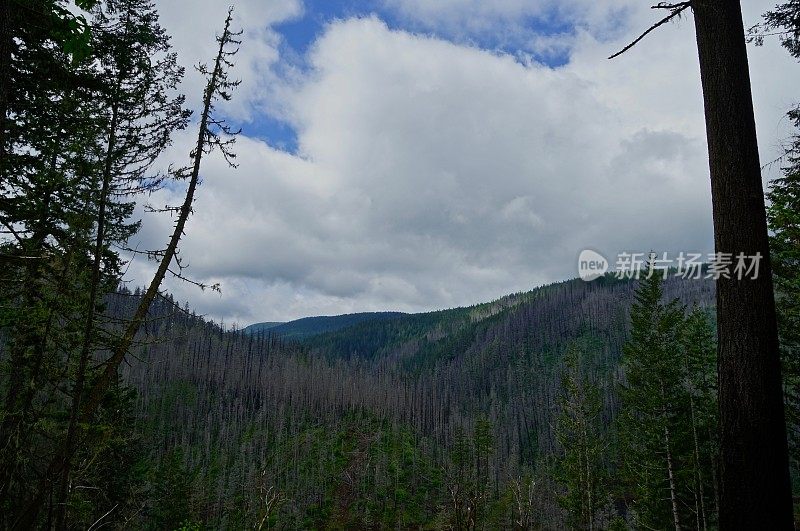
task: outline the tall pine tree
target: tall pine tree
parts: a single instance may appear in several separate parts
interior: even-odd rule
[[[684,307],[676,300],[663,302],[663,278],[651,270],[648,278],[642,279],[636,293],[636,302],[632,308],[630,339],[624,349],[623,363],[625,380],[621,390],[621,410],[618,420],[623,476],[633,502],[633,512],[638,525],[657,528],[710,527],[716,520],[716,429],[714,372],[716,367],[712,329],[704,312],[696,309],[687,316]]]

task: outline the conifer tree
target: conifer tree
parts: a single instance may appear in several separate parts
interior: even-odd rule
[[[663,278],[650,270],[649,275],[640,281],[631,312],[631,336],[624,348],[623,364],[625,380],[621,390],[621,409],[618,421],[623,480],[633,499],[633,512],[637,526],[679,529],[683,527],[706,529],[716,526],[719,503],[716,392],[716,358],[713,328],[705,311],[697,307],[687,314],[678,300],[663,302]]]
[[[108,0],[91,12],[90,28],[80,34],[90,39],[86,49],[76,49],[75,37],[64,33],[64,26],[73,27],[63,2],[39,0],[30,4],[30,17],[13,17],[9,29],[13,47],[6,74],[11,81],[4,99],[2,178],[0,185],[0,222],[6,235],[0,254],[3,263],[0,312],[0,327],[8,337],[8,354],[4,357],[6,381],[0,382],[4,397],[0,418],[0,514],[7,525],[33,526],[46,499],[56,508],[48,512],[57,528],[65,527],[70,506],[72,459],[90,448],[95,463],[115,426],[106,424],[108,411],[91,414],[100,406],[117,412],[118,374],[90,361],[99,350],[114,350],[119,343],[113,326],[102,314],[104,297],[118,287],[124,265],[116,252],[139,227],[130,221],[134,196],[151,191],[165,176],[150,173],[151,165],[169,143],[172,133],[185,125],[189,114],[182,109],[183,97],[173,95],[182,74],[150,0]],[[231,157],[227,126],[211,114],[214,99],[226,99],[236,83],[228,81],[224,71],[233,52],[223,46],[209,84],[193,168],[176,175],[190,178],[189,202],[180,207],[178,234],[182,234],[199,176],[199,159],[212,147],[221,147],[226,157]],[[167,258],[167,271],[175,253],[177,237],[174,244],[150,255]],[[124,342],[126,351],[143,320],[143,314]],[[226,24],[224,46],[236,42]],[[80,1],[81,6],[89,8],[98,2]],[[94,474],[84,467],[80,474]]]
[[[21,527],[31,526],[36,521],[48,495],[58,483],[62,486],[60,491],[63,496],[65,469],[68,477],[70,463],[81,446],[80,442],[85,438],[87,426],[92,426],[101,409],[109,404],[104,403],[109,391],[119,380],[118,367],[122,364],[146,318],[151,306],[158,295],[162,281],[168,273],[179,276],[182,267],[180,261],[174,266],[179,243],[192,208],[199,183],[202,156],[217,148],[232,166],[235,155],[231,149],[236,133],[227,126],[224,120],[214,115],[216,101],[230,100],[232,91],[240,82],[228,78],[228,70],[233,66],[232,57],[238,52],[238,33],[231,29],[232,8],[226,18],[223,33],[217,37],[218,51],[212,67],[199,66],[198,70],[208,78],[203,99],[203,109],[200,116],[196,146],[191,153],[191,165],[175,173],[177,177],[189,179],[184,201],[180,206],[169,208],[178,214],[174,229],[165,249],[149,252],[150,256],[158,258],[158,266],[132,317],[119,337],[114,338],[110,346],[111,354],[98,370],[91,384],[85,391],[81,390],[78,407],[73,403],[72,416],[76,421],[70,423],[72,434],[60,446],[39,478],[33,493],[17,521]]]
[[[560,411],[555,429],[555,435],[561,449],[556,458],[556,477],[566,491],[559,501],[570,515],[571,525],[576,528],[592,530],[596,528],[595,522],[598,511],[605,504],[603,456],[606,447],[602,433],[602,404],[598,387],[590,381],[586,371],[585,353],[573,343],[568,349],[565,358],[565,367],[562,379],[562,394],[559,401]]]
[[[718,426],[716,377],[715,373],[716,361],[716,349],[714,329],[706,311],[696,307],[687,316],[683,327],[682,346],[685,361],[684,370],[684,391],[688,400],[691,444],[691,454],[687,462],[687,467],[690,471],[691,492],[693,501],[695,526],[698,529],[706,529],[716,524],[716,514],[719,504],[719,490],[717,476],[718,457],[717,434]]]
[[[683,309],[676,300],[663,304],[662,277],[651,270],[647,278],[641,280],[631,312],[631,337],[624,349],[623,365],[626,379],[621,391],[620,429],[621,433],[623,468],[632,490],[636,518],[640,525],[658,528],[674,527],[679,530],[684,523],[682,517],[682,479],[679,474],[678,445],[683,438],[683,373],[681,361],[680,332],[683,319]]]
[[[39,446],[58,434],[54,423],[47,423],[47,430],[39,430],[40,440],[32,442],[38,418],[58,404],[63,387],[61,361],[77,348],[80,341],[78,318],[86,298],[86,265],[96,180],[98,141],[106,120],[96,112],[94,104],[101,96],[104,85],[90,61],[78,61],[64,50],[64,22],[60,16],[62,2],[32,1],[24,17],[18,9],[11,18],[12,50],[8,66],[3,134],[4,153],[0,161],[0,220],[5,238],[0,252],[2,283],[0,290],[0,325],[8,334],[2,414],[0,421],[0,497],[4,502],[25,494],[39,460],[30,458],[44,449]]]
[[[770,226],[772,230],[771,247],[774,254],[776,295],[784,372],[784,389],[787,411],[787,422],[790,453],[796,471],[800,465],[800,156],[785,171],[784,176],[774,181],[767,196],[771,202],[768,212]]]
[[[152,2],[140,0],[107,0],[102,9],[96,9],[92,23],[93,41],[93,56],[97,62],[100,75],[108,84],[99,102],[98,114],[105,117],[104,146],[97,164],[99,171],[94,212],[93,235],[94,242],[87,289],[88,297],[85,308],[82,343],[77,358],[71,396],[70,414],[65,443],[70,450],[76,443],[77,423],[84,391],[90,357],[93,352],[109,346],[107,341],[97,342],[98,303],[104,295],[116,289],[121,279],[121,261],[112,246],[122,246],[138,228],[138,223],[128,222],[134,204],[121,198],[151,191],[163,177],[148,173],[155,160],[169,144],[174,130],[185,127],[189,112],[182,110],[183,96],[173,96],[184,70],[177,65],[175,53],[171,51],[168,37],[158,23],[158,17]],[[63,527],[67,509],[71,465],[69,461],[62,464],[56,527]]]

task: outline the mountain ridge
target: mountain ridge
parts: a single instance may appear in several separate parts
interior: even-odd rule
[[[337,330],[351,326],[358,323],[390,319],[407,315],[406,313],[386,311],[388,312],[364,312],[326,316],[312,316],[281,323],[275,322],[256,323],[243,328],[244,332],[251,334],[269,331],[269,332],[288,339],[301,340],[320,334]]]

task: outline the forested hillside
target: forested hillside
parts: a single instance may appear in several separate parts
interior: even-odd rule
[[[168,313],[148,326],[152,342],[142,347],[123,378],[139,392],[135,410],[155,476],[147,481],[164,499],[144,496],[146,521],[158,527],[176,526],[185,521],[235,528],[264,517],[283,528],[381,525],[407,527],[450,523],[479,515],[480,526],[512,525],[514,519],[525,518],[547,527],[565,522],[555,485],[547,485],[546,468],[559,448],[555,433],[567,348],[578,346],[582,365],[601,391],[603,427],[609,427],[618,409],[619,360],[626,337],[636,283],[607,277],[593,283],[569,281],[510,296],[488,304],[358,324],[299,343],[288,342],[273,335],[228,332],[181,311]],[[665,285],[666,296],[707,308],[713,299],[713,283],[670,279]],[[115,297],[116,312],[129,310],[135,297]],[[521,506],[525,488],[539,489],[526,507]]]
[[[302,340],[317,335],[342,329],[358,323],[379,320],[391,319],[405,315],[400,312],[365,312],[360,313],[332,316],[307,317],[284,323],[274,322],[258,323],[245,327],[245,331],[249,333],[257,333],[269,330],[273,333],[288,339]]]

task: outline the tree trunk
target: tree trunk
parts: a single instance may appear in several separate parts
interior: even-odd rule
[[[582,412],[583,418],[581,423],[583,443],[583,456],[586,478],[586,485],[585,483],[587,502],[587,518],[586,523],[589,531],[594,531],[594,510],[593,489],[591,473],[591,468],[589,454],[589,442],[586,417],[584,412]]]
[[[705,498],[702,473],[696,415],[695,411],[694,398],[690,396],[690,410],[693,440],[693,452],[694,456],[695,480],[696,485],[695,490],[695,507],[697,519],[696,525],[698,530],[701,529],[704,531],[707,529],[706,519]]]
[[[778,350],[777,329],[763,193],[743,24],[740,3],[733,0],[693,0],[693,4],[703,90],[710,165],[716,252],[762,256],[758,278],[737,280],[735,275],[717,280],[718,354],[720,426],[720,478],[721,482],[720,529],[792,529],[792,513],[784,411]]]
[[[667,423],[667,417],[666,410],[662,405],[663,436],[664,447],[666,458],[671,506],[673,519],[674,529],[680,531],[681,528],[679,514],[677,496],[677,491],[673,461],[672,455],[669,429]],[[664,396],[663,387],[662,385],[662,396]]]

